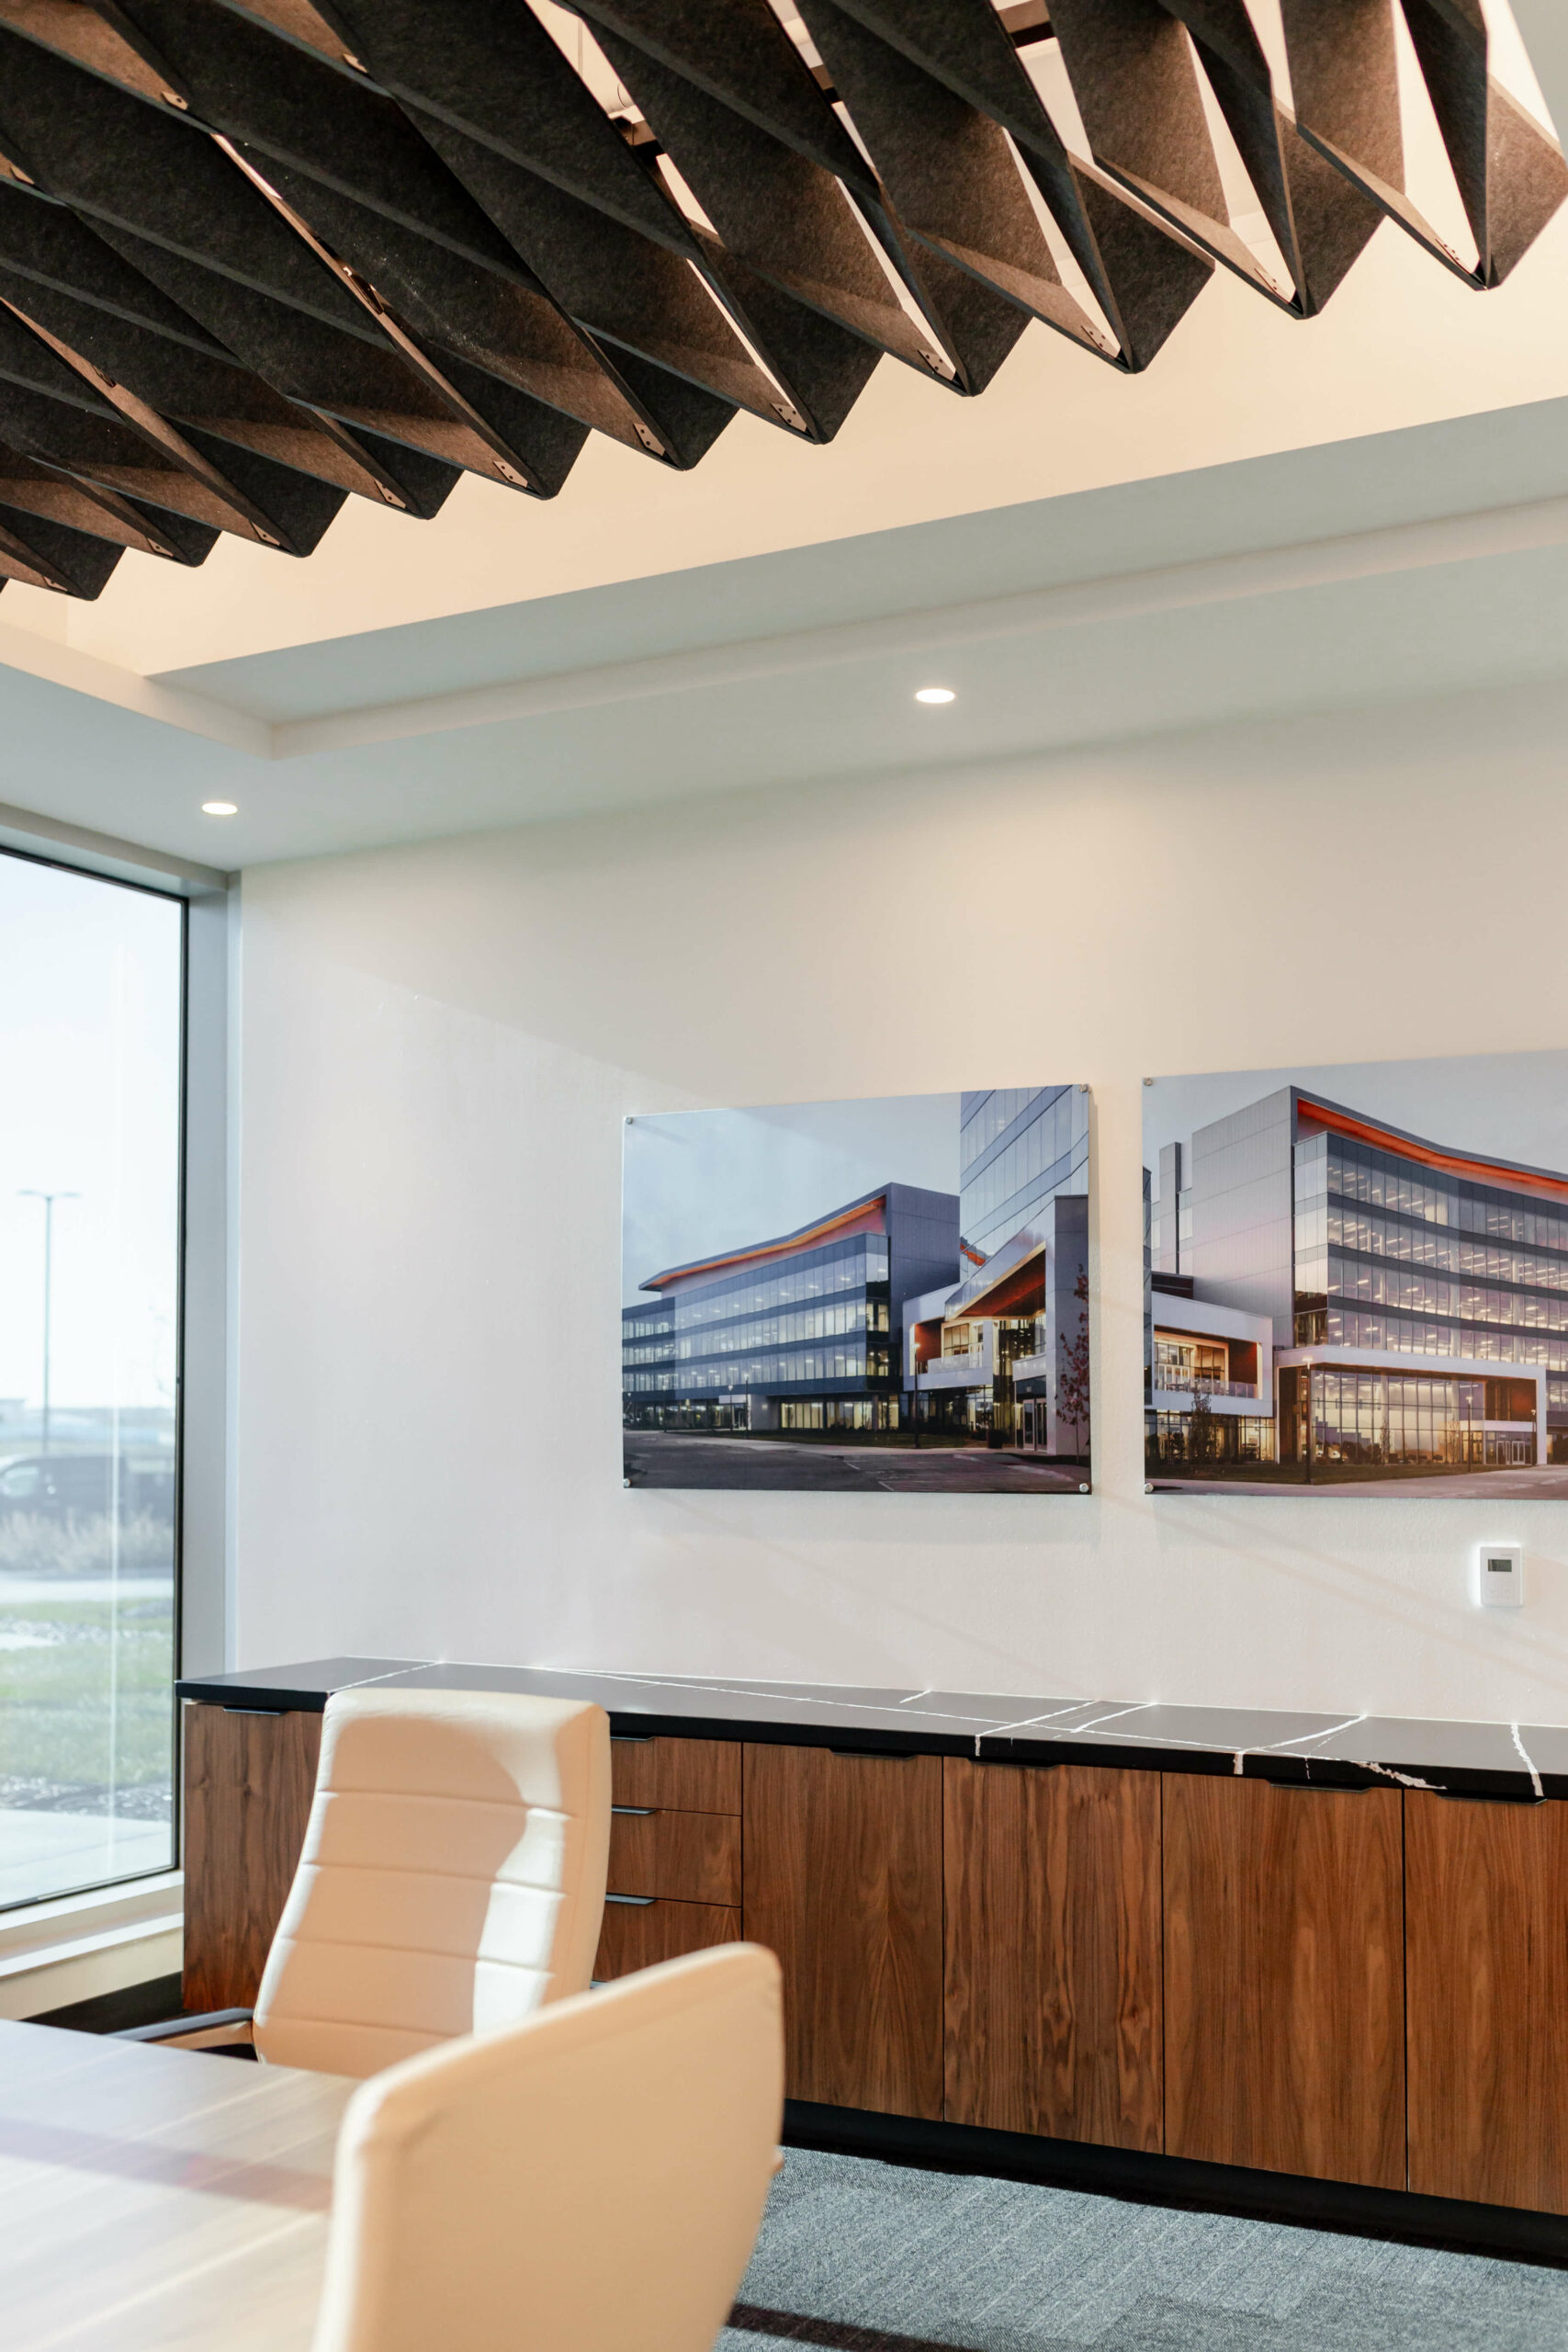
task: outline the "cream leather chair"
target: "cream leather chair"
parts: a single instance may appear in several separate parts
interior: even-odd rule
[[[780,1972],[773,1955],[751,1945],[729,1945],[667,1963],[547,2009],[504,2032],[444,2044],[363,2084],[347,2108],[338,2145],[329,2248],[313,2352],[711,2352],[748,2264],[773,2173],[784,2100]]]
[[[326,1708],[316,1787],[299,1863],[267,1960],[254,2008],[137,2030],[129,2037],[209,2049],[250,2039],[262,2061],[362,2077],[453,2039],[513,2026],[540,2007],[587,1989],[600,1932],[606,1877],[610,1815],[609,1719],[599,1707],[521,1695],[367,1687],[333,1695]]]

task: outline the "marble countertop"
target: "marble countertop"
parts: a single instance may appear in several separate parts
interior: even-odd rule
[[[861,1753],[937,1753],[1006,1762],[1052,1764],[1072,1759],[1111,1766],[1236,1774],[1284,1782],[1359,1787],[1382,1784],[1451,1794],[1523,1800],[1568,1797],[1568,1727],[1198,1707],[1111,1699],[867,1688],[763,1680],[352,1657],[337,1657],[180,1680],[179,1697],[256,1711],[321,1710],[332,1692],[367,1684],[412,1688],[501,1690],[592,1701],[606,1709],[618,1736],[672,1735],[826,1746]]]

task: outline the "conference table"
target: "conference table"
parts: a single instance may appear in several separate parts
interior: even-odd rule
[[[324,2259],[334,2147],[343,2112],[356,2086],[349,2079],[0,2020],[0,2344],[6,2352],[309,2352]]]

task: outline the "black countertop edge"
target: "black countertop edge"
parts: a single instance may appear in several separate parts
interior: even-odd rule
[[[1039,1711],[1091,1718],[1082,1728],[954,1715],[951,1730],[901,1716],[897,1693],[862,1692],[836,1699],[829,1686],[779,1686],[813,1712],[790,1714],[783,1700],[771,1709],[765,1689],[550,1668],[491,1668],[342,1657],[248,1672],[182,1679],[175,1687],[178,1697],[247,1713],[321,1712],[333,1691],[373,1685],[505,1689],[577,1686],[607,1708],[613,1736],[626,1738],[669,1736],[821,1747],[858,1756],[964,1758],[993,1765],[1080,1766],[1265,1781],[1280,1787],[1360,1790],[1381,1788],[1519,1804],[1568,1799],[1568,1732],[1554,1726],[1547,1733],[1560,1770],[1528,1760],[1508,1724],[1369,1722],[1382,1736],[1371,1749],[1357,1754],[1356,1726],[1323,1717],[1324,1730],[1292,1739],[1293,1753],[1247,1739],[1262,1720],[1257,1711],[1160,1707],[1167,1733],[1174,1716],[1202,1736],[1121,1736],[1094,1723],[1115,1720],[1092,1701]],[[702,1703],[720,1695],[745,1707],[716,1714]],[[1132,1705],[1115,1712],[1129,1716],[1155,1714],[1156,1708]],[[1445,1746],[1472,1751],[1438,1760]],[[1543,1735],[1525,1726],[1537,1746]]]
[[[232,1712],[323,1712],[328,1698],[336,1691],[401,1678],[432,1663],[416,1657],[391,1659],[340,1656],[267,1668],[182,1678],[175,1683],[175,1698],[223,1705]]]
[[[1381,1758],[1279,1756],[1261,1751],[1160,1747],[1156,1742],[1134,1747],[1108,1741],[983,1736],[975,1750],[980,1760],[998,1764],[1049,1766],[1069,1763],[1123,1770],[1151,1770],[1200,1776],[1240,1778],[1286,1788],[1358,1790],[1406,1788],[1416,1792],[1525,1803],[1568,1796],[1568,1776],[1460,1765],[1440,1765]]]
[[[331,1691],[283,1684],[246,1685],[241,1678],[194,1678],[177,1679],[174,1690],[176,1700],[222,1705],[228,1712],[270,1713],[324,1712]]]

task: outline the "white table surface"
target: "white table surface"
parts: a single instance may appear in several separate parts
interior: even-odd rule
[[[0,2020],[0,2345],[8,2352],[88,2347],[103,2352],[309,2352],[324,2256],[333,2153],[342,2113],[356,2085],[344,2078]]]

